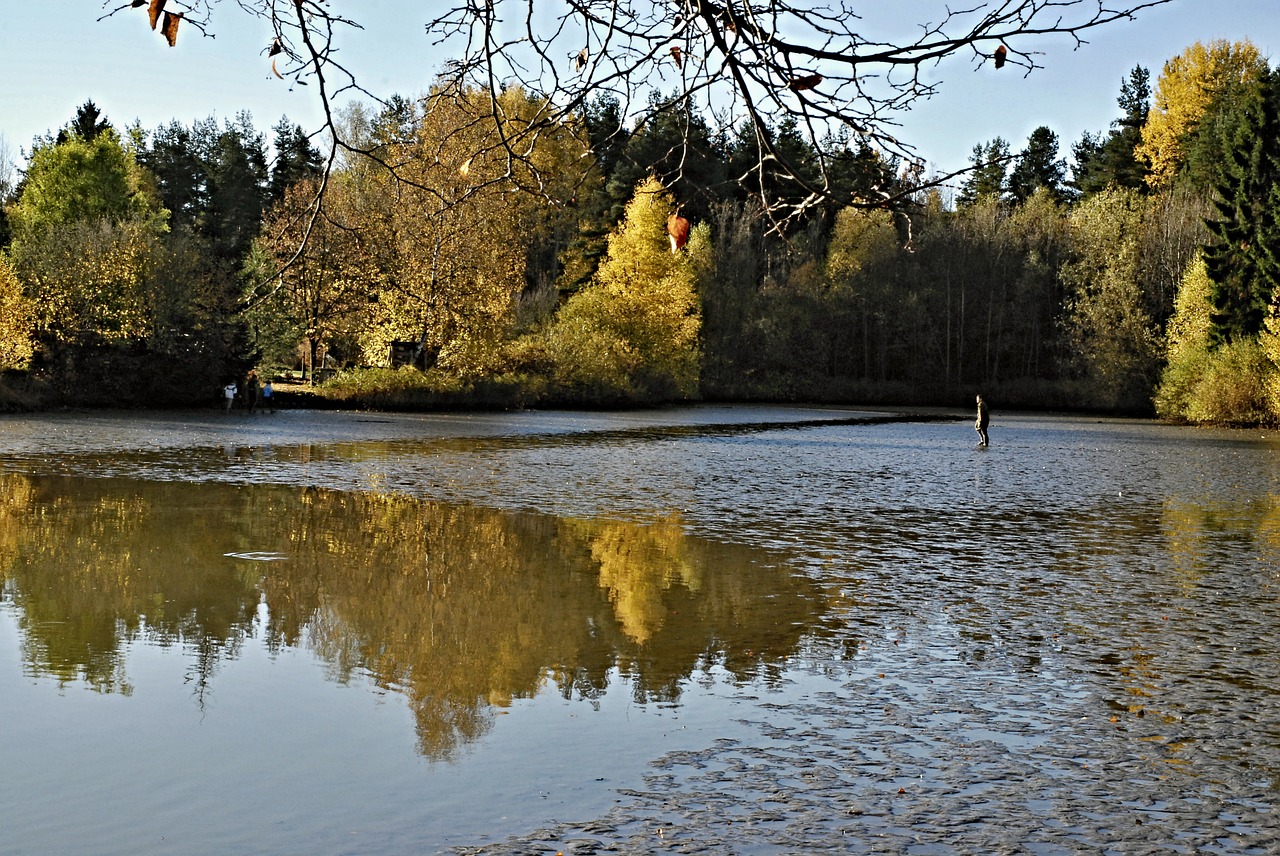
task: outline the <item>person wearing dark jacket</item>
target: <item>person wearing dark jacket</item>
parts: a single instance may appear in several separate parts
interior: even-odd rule
[[[976,397],[977,413],[975,423],[975,429],[979,436],[980,440],[980,446],[985,447],[989,445],[988,427],[989,423],[989,411],[987,405],[980,393]]]

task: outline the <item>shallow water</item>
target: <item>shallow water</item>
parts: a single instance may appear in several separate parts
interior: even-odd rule
[[[0,853],[804,852],[1263,853],[1280,847],[1274,810],[1280,773],[1280,447],[1267,433],[1179,428],[1143,422],[996,414],[990,449],[977,449],[967,417],[923,412],[905,422],[836,408],[697,407],[622,414],[399,415],[291,412],[251,417],[210,414],[67,414],[0,418],[0,830]]]

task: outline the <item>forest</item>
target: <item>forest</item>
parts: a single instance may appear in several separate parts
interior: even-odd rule
[[[1158,73],[1137,66],[1120,84],[1115,121],[1064,146],[1051,128],[1039,127],[1024,141],[976,141],[969,169],[950,187],[862,139],[835,132],[814,146],[787,117],[770,129],[766,147],[798,170],[772,171],[752,128],[722,133],[684,97],[653,98],[643,124],[629,124],[617,100],[600,94],[568,121],[527,134],[544,96],[515,85],[496,91],[439,80],[427,93],[348,108],[339,119],[345,144],[328,164],[313,137],[284,117],[265,135],[246,113],[229,120],[116,129],[90,100],[59,130],[31,142],[22,172],[0,182],[0,362],[4,407],[213,405],[223,384],[246,375],[303,378],[333,403],[379,408],[633,406],[691,399],[956,405],[981,392],[994,406],[1140,414],[1196,423],[1269,424],[1280,420],[1280,76],[1249,42],[1192,44]],[[806,168],[832,181],[832,192],[811,200]],[[513,160],[493,140],[508,133],[529,147]]]

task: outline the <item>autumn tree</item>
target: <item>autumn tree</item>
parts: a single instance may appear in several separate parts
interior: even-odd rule
[[[1143,128],[1136,155],[1150,170],[1148,181],[1154,188],[1170,183],[1186,165],[1190,139],[1204,121],[1223,103],[1227,103],[1238,88],[1264,71],[1267,65],[1250,41],[1232,43],[1225,40],[1214,40],[1207,45],[1197,42],[1182,53],[1166,62],[1156,84],[1153,104]]]
[[[23,292],[22,285],[7,257],[0,252],[0,370],[22,369],[27,367],[34,352],[34,313],[32,303]]]
[[[345,168],[352,174],[370,244],[377,248],[382,279],[361,344],[366,362],[384,363],[391,341],[415,341],[426,362],[461,376],[479,376],[492,369],[503,339],[513,324],[517,297],[533,284],[527,275],[534,250],[542,244],[566,243],[577,224],[574,201],[580,188],[574,166],[587,152],[581,125],[567,125],[542,135],[524,158],[554,182],[546,184],[541,195],[520,192],[521,185],[535,179],[523,165],[513,176],[505,159],[492,157],[490,134],[515,134],[544,108],[540,99],[514,88],[495,94],[483,89],[456,90],[437,87],[416,103],[406,103],[393,115],[355,116],[359,134],[373,156],[354,156]],[[401,164],[394,174],[380,167],[388,160]],[[504,121],[496,127],[489,119],[496,110]]]
[[[1178,289],[1174,312],[1166,329],[1164,346],[1166,362],[1154,400],[1157,414],[1166,419],[1190,419],[1197,387],[1204,377],[1210,351],[1210,305],[1212,286],[1203,257],[1197,256],[1188,268]]]
[[[362,229],[363,221],[349,176],[338,175],[331,191],[323,196],[318,218],[310,218],[310,209],[318,198],[315,179],[301,181],[287,188],[284,198],[270,212],[251,260],[250,281],[258,292],[251,296],[247,316],[257,353],[268,365],[287,366],[293,362],[293,353],[300,342],[306,349],[305,365],[313,375],[325,352],[344,354],[349,359],[359,359],[358,340],[367,326],[369,305],[382,283],[369,242],[372,236]],[[311,230],[304,244],[301,233]]]
[[[1063,265],[1061,275],[1070,292],[1066,304],[1065,327],[1068,363],[1085,382],[1082,398],[1094,406],[1127,409],[1146,409],[1156,380],[1161,356],[1159,328],[1146,310],[1141,285],[1140,240],[1144,207],[1139,193],[1118,188],[1098,193],[1080,203],[1070,214],[1071,259]]]
[[[36,369],[47,372],[56,387],[78,403],[143,401],[153,404],[198,401],[211,389],[235,345],[224,301],[225,287],[203,247],[195,247],[189,228],[168,229],[168,214],[156,197],[157,181],[135,161],[134,149],[125,146],[112,129],[88,139],[72,134],[61,144],[40,145],[32,154],[21,196],[10,209],[15,229],[10,258],[31,302],[37,342]]]
[[[1265,323],[1265,328],[1259,338],[1259,347],[1266,362],[1262,380],[1268,421],[1273,424],[1280,422],[1280,306],[1274,305]]]
[[[12,259],[36,310],[37,333],[43,340],[72,343],[99,337],[107,339],[145,336],[150,328],[146,290],[147,276],[157,262],[158,238],[164,228],[164,212],[149,193],[145,176],[113,131],[106,131],[89,140],[73,135],[61,144],[38,147],[29,163],[22,195],[9,211],[14,232]]]
[[[561,308],[547,334],[548,347],[556,363],[556,379],[561,385],[589,398],[612,401],[622,399],[657,400],[692,397],[698,391],[700,319],[696,289],[699,268],[709,262],[709,229],[698,227],[683,251],[671,252],[665,226],[676,204],[656,177],[640,182],[619,226],[609,239],[608,250],[591,285],[578,292]]]
[[[1261,337],[1217,343],[1213,341],[1211,312],[1214,287],[1203,256],[1197,255],[1191,261],[1178,289],[1174,313],[1169,322],[1164,339],[1166,363],[1154,396],[1155,411],[1161,418],[1198,423],[1235,424],[1256,424],[1275,419],[1280,412],[1276,407],[1276,357],[1280,355],[1280,339],[1275,334],[1277,328],[1270,316]]]

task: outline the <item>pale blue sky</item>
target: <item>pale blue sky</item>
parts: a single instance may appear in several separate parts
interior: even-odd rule
[[[213,115],[221,121],[242,109],[252,112],[256,128],[268,134],[282,114],[311,130],[320,116],[313,91],[275,78],[262,51],[271,37],[265,25],[243,14],[231,0],[217,6],[216,38],[205,38],[193,29],[182,30],[176,49],[147,27],[145,9],[127,9],[104,21],[101,0],[4,1],[0,42],[0,133],[12,156],[29,147],[33,136],[62,127],[86,99],[92,99],[119,129],[138,119],[148,130],[175,118],[185,124]],[[1136,64],[1151,69],[1153,85],[1165,61],[1196,41],[1250,39],[1274,64],[1280,57],[1280,3],[1275,0],[1174,0],[1172,4],[1144,12],[1135,22],[1119,24],[1089,36],[1091,43],[1073,52],[1070,40],[1055,37],[1030,46],[1046,52],[1040,59],[1045,68],[1025,78],[1017,68],[975,70],[966,58],[946,63],[930,72],[943,82],[938,96],[903,117],[902,134],[937,172],[964,167],[973,146],[1001,135],[1018,151],[1035,128],[1045,124],[1059,135],[1064,157],[1083,131],[1103,131],[1118,114],[1116,100],[1121,83]],[[429,43],[422,26],[439,3],[428,0],[365,0],[340,4],[367,29],[343,35],[341,56],[374,92],[414,95],[424,89],[447,57]],[[943,0],[912,0],[897,7],[941,8]]]

